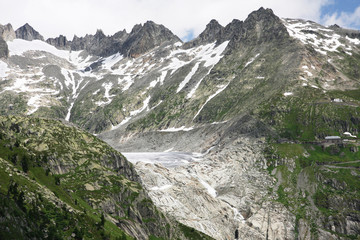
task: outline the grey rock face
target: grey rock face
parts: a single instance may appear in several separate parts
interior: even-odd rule
[[[281,39],[284,35],[289,36],[286,28],[283,24],[280,18],[275,15],[271,9],[260,8],[259,10],[252,12],[244,22],[243,26],[247,33],[251,33],[248,35],[244,35],[244,39],[245,38],[250,41],[256,41],[259,43],[272,41]]]
[[[224,27],[220,25],[215,19],[211,20],[209,24],[207,24],[206,29],[195,39],[189,42],[184,45],[185,48],[190,48],[204,44],[211,43],[217,41],[218,43],[222,43],[220,42],[224,33]]]
[[[25,25],[19,28],[15,31],[16,35],[16,38],[22,39],[30,41],[35,40],[39,40],[44,41],[44,39],[42,35],[33,28],[27,23]]]
[[[271,9],[265,9],[261,7],[259,10],[252,12],[244,22],[235,19],[225,27],[221,26],[216,20],[211,20],[204,31],[196,38],[188,43],[184,44],[184,48],[186,49],[205,44],[215,42],[218,44],[228,40],[232,40],[232,46],[241,40],[250,43],[262,42],[276,40],[282,36],[288,36],[285,26],[282,24],[281,19],[276,16]]]
[[[75,51],[84,50],[93,55],[105,57],[120,52],[123,43],[126,39],[128,35],[125,30],[117,32],[112,36],[107,36],[101,31],[103,30],[98,30],[95,35],[87,35],[84,37],[80,37],[75,36],[70,44],[70,48]]]
[[[0,37],[0,58],[7,58],[9,54],[8,46],[6,42],[5,42],[3,38]]]
[[[16,38],[16,35],[11,24],[3,25],[0,24],[0,36],[6,41],[10,41]]]
[[[89,54],[104,57],[106,57],[119,52],[126,56],[135,57],[144,53],[149,50],[166,42],[170,43],[181,42],[181,40],[168,29],[161,25],[156,24],[152,21],[148,21],[143,25],[139,24],[134,26],[134,27],[129,35],[125,30],[117,32],[112,36],[107,36],[100,30],[97,31],[95,35],[87,35],[84,37],[79,37],[75,36],[71,42],[67,41],[65,37],[61,36],[58,38],[46,40],[48,43],[60,49],[70,49],[74,51],[86,50]]]
[[[66,36],[60,35],[59,37],[53,38],[49,38],[45,41],[48,43],[51,45],[52,45],[59,49],[70,49],[70,46],[71,42],[67,40]]]
[[[181,40],[168,29],[161,25],[156,24],[152,21],[148,21],[143,25],[135,25],[126,41],[124,43],[122,47],[122,53],[127,56],[134,57],[138,56],[143,53],[149,50],[166,42],[181,42]]]

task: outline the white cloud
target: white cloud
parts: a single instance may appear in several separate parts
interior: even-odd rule
[[[0,16],[0,23],[5,24],[9,22],[13,24],[14,28],[18,28],[27,22],[42,34],[45,38],[57,36],[62,33],[72,40],[73,35],[83,36],[88,33],[94,34],[97,29],[102,29],[106,34],[110,35],[125,28],[129,32],[136,23],[143,23],[147,20],[152,20],[157,23],[164,25],[180,37],[183,38],[191,32],[196,36],[203,30],[208,22],[212,19],[216,19],[223,25],[229,24],[234,18],[244,20],[248,14],[262,6],[266,8],[272,8],[276,15],[283,17],[301,18],[319,21],[321,14],[321,7],[329,3],[332,0],[254,0],[250,1],[246,0],[101,0],[64,0],[60,1],[56,0],[0,0],[0,5],[1,9],[7,9]]]
[[[351,28],[360,26],[360,6],[359,6],[351,13],[346,12],[342,12],[340,13],[336,12],[330,15],[328,14],[323,17],[322,22],[326,25],[338,24],[339,26]]]

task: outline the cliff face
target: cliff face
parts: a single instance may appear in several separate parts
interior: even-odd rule
[[[17,38],[29,41],[35,40],[39,40],[44,41],[44,40],[43,36],[27,23],[26,24],[19,28],[15,31],[16,37]]]
[[[26,237],[33,229],[38,238],[42,238],[51,233],[62,238],[70,236],[74,233],[86,236],[89,230],[94,231],[92,237],[104,234],[112,237],[129,235],[138,239],[147,239],[151,236],[161,237],[167,239],[179,237],[184,237],[183,227],[175,221],[171,221],[158,211],[142,187],[132,165],[122,155],[94,136],[69,126],[64,125],[59,121],[34,118],[14,117],[0,117],[1,128],[0,133],[0,170],[2,178],[1,191],[1,200],[8,205],[2,207],[8,217],[0,222],[0,228],[5,229],[8,222],[12,220],[25,227],[23,232],[15,226],[11,226],[11,231],[16,235]],[[18,211],[25,217],[21,221],[13,215],[13,211]],[[62,219],[54,225],[52,221],[46,222],[46,219]],[[14,200],[15,205],[5,197],[6,194]],[[58,225],[68,224],[65,231]],[[42,231],[35,230],[40,224]],[[25,209],[32,209],[28,215]],[[201,233],[193,233],[205,238]],[[56,207],[61,209],[56,212]],[[42,210],[46,215],[41,215]],[[41,217],[36,218],[39,213]]]

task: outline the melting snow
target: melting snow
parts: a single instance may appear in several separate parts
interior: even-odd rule
[[[110,95],[109,93],[113,85],[113,83],[109,82],[111,83],[103,83],[102,85],[105,89],[104,97],[108,99],[107,100],[106,102],[102,101],[99,101],[95,103],[95,104],[99,106],[102,105],[109,104],[112,100],[112,98],[116,95]]]
[[[311,44],[314,48],[314,49],[322,54],[327,55],[326,51],[334,52],[338,50],[336,49],[341,46],[347,47],[339,41],[341,37],[340,35],[336,34],[330,29],[320,28],[314,24],[307,22],[305,23],[300,21],[292,21],[284,20],[285,25],[290,36],[298,39],[305,44]],[[305,32],[302,30],[306,30],[316,32],[322,35],[321,37],[314,33]],[[353,43],[355,42],[347,39]]]
[[[200,62],[197,62],[194,66],[189,73],[179,85],[178,89],[177,89],[176,93],[180,92],[191,79],[194,74],[195,74],[198,69]]]
[[[69,121],[70,120],[71,112],[71,111],[73,107],[74,103],[73,101],[70,105],[69,110],[68,108],[68,112],[65,118],[66,121]]]
[[[349,132],[345,132],[342,134],[347,135],[351,137],[356,138],[358,137],[355,135],[353,135]]]
[[[312,73],[306,70],[304,72],[310,77],[314,76],[313,75]]]
[[[39,40],[28,41],[20,39],[15,39],[12,41],[8,41],[7,43],[9,48],[9,52],[10,56],[17,55],[23,55],[25,52],[30,51],[43,51],[48,52],[52,54],[61,58],[69,59],[70,56],[69,51],[64,50],[60,50],[53,46],[43,41]]]
[[[39,103],[41,99],[41,95],[36,95],[32,97],[28,100],[28,103],[27,101],[28,106],[32,106],[33,108],[33,109],[28,111],[27,114],[28,115],[32,114],[32,113],[36,112],[41,105]]]
[[[197,117],[202,110],[205,105],[213,98],[224,90],[226,89],[226,88],[229,84],[229,83],[227,84],[219,87],[221,88],[219,89],[212,95],[211,95],[201,107],[194,117],[193,120]]]
[[[360,40],[356,38],[354,39],[347,36],[346,35],[346,39],[352,43],[357,45],[360,44]]]
[[[148,105],[150,101],[151,97],[152,96],[149,96],[144,100],[143,105],[140,109],[136,110],[130,112],[130,116],[134,116],[140,113],[149,107],[148,106]]]
[[[245,221],[244,217],[242,215],[236,208],[232,207],[234,214],[234,220],[244,223]]]
[[[216,190],[212,187],[206,182],[200,178],[198,178],[199,182],[207,189],[207,191],[211,197],[212,196],[214,199],[217,195],[217,194]]]
[[[169,184],[168,184],[160,187],[155,186],[151,188],[150,189],[150,190],[155,191],[163,191],[173,186]]]
[[[0,77],[2,78],[7,76],[6,72],[7,72],[11,69],[9,69],[7,64],[5,62],[1,61],[0,62]]]
[[[182,67],[194,60],[197,61],[204,62],[204,67],[212,67],[219,62],[222,57],[222,53],[226,48],[229,42],[230,41],[226,41],[216,47],[216,42],[205,45],[185,50],[183,49],[177,49],[171,52],[167,59],[171,59],[171,63],[163,70],[171,70],[171,75],[177,70]],[[177,55],[184,55],[194,57],[189,61],[183,61],[177,58]]]
[[[102,63],[103,70],[104,69],[106,69],[111,71],[114,64],[115,64],[124,58],[123,57],[120,53],[116,53],[118,54],[115,54],[106,58],[105,57]]]
[[[254,56],[256,57],[251,58],[250,61],[249,61],[246,63],[244,68],[245,68],[253,62],[260,54],[259,53]]]
[[[312,87],[316,89],[320,88],[314,85],[309,85]]]
[[[282,95],[287,96],[293,95],[293,93],[291,92],[286,92]]]
[[[212,68],[211,68],[205,76],[201,78],[192,90],[187,94],[187,98],[191,98],[195,93],[199,86],[203,80],[210,72]]]
[[[166,129],[158,130],[161,132],[171,132],[186,131],[190,131],[194,129],[194,127],[193,126],[188,128],[187,128],[184,126],[183,126],[179,128],[174,128],[176,127]]]
[[[160,83],[160,85],[163,85],[165,78],[167,74],[167,71],[163,71],[159,77],[156,78],[158,79],[151,81],[153,82],[150,82],[149,87],[146,88],[149,89],[155,87],[157,83]]]
[[[134,116],[140,113],[146,109],[148,109],[148,105],[150,101],[151,97],[152,96],[149,96],[144,100],[143,105],[141,108],[130,112],[130,116],[127,117],[121,122],[117,125],[116,126],[112,126],[111,130],[117,129],[118,128],[126,123]]]
[[[123,86],[122,90],[125,91],[129,89],[130,87],[134,82],[134,81],[131,75],[126,75],[124,76],[123,77],[123,78],[118,77],[118,84]]]

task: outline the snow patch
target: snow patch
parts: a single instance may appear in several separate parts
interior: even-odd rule
[[[192,90],[187,94],[187,98],[189,99],[190,98],[194,95],[199,86],[205,77],[209,74],[212,69],[212,67],[205,76],[201,78]]]
[[[148,96],[143,102],[143,106],[141,108],[130,112],[130,115],[124,119],[123,120],[122,122],[121,122],[117,125],[116,126],[112,125],[111,130],[114,130],[118,128],[126,123],[134,116],[140,113],[146,109],[148,109],[148,105],[151,98],[151,96]]]
[[[99,106],[104,105],[111,103],[112,99],[115,95],[110,95],[109,93],[112,88],[113,84],[112,82],[108,83],[103,83],[102,86],[103,87],[105,88],[104,98],[107,98],[107,101],[106,102],[102,101],[99,101],[95,103],[95,104]]]
[[[291,92],[286,92],[282,95],[286,96],[290,96],[294,94]]]
[[[167,189],[172,187],[173,185],[168,184],[160,187],[155,186],[151,188],[150,189],[150,190],[155,191],[163,191]]]
[[[217,191],[211,186],[206,182],[200,178],[198,177],[199,182],[205,187],[208,193],[208,194],[214,198],[217,196]]]
[[[198,69],[200,62],[197,62],[194,66],[189,73],[179,85],[178,89],[177,89],[176,93],[180,92],[191,79],[194,74],[195,74]]]
[[[310,77],[314,76],[313,75],[312,73],[306,70],[304,72]]]
[[[328,52],[336,52],[338,47],[347,47],[340,42],[340,35],[334,33],[331,29],[321,28],[314,24],[309,22],[305,22],[305,23],[300,20],[295,21],[291,21],[283,19],[285,25],[290,36],[294,38],[298,39],[305,44],[309,44],[313,46],[315,50],[324,55]],[[320,34],[314,34],[318,32]]]
[[[121,78],[119,76],[118,80],[118,84],[123,86],[122,89],[124,91],[128,90],[130,87],[134,82],[134,81],[131,75],[126,75]]]
[[[190,131],[194,129],[194,127],[193,126],[188,128],[187,128],[184,126],[177,128],[174,127],[166,129],[158,130],[161,132],[171,132],[186,131]]]
[[[346,39],[350,42],[357,45],[360,44],[360,40],[356,38],[354,38],[354,39],[347,36],[346,35]]]
[[[72,103],[71,103],[66,116],[65,119],[65,120],[69,122],[71,114],[71,111],[73,107],[74,103],[73,101]]]
[[[112,69],[113,65],[114,65],[118,62],[123,59],[123,56],[119,53],[117,53],[113,55],[103,59],[102,65],[103,69],[106,69],[112,71]]]
[[[1,61],[0,62],[0,78],[6,77],[7,76],[7,72],[11,70],[9,69],[7,64],[5,62]]]
[[[197,117],[202,110],[205,105],[213,98],[224,90],[225,90],[227,86],[228,86],[230,82],[228,84],[221,86],[220,87],[213,95],[211,95],[201,107],[194,117],[193,120]]]
[[[345,132],[342,134],[346,135],[350,137],[357,138],[357,136],[355,135],[353,135],[349,132]]]
[[[249,61],[246,63],[244,68],[245,68],[253,62],[254,62],[256,58],[261,54],[259,53],[254,56],[256,57],[251,58],[250,61]]]
[[[39,40],[28,41],[21,39],[15,39],[7,42],[9,49],[9,54],[10,56],[17,55],[22,55],[26,52],[31,51],[44,51],[52,54],[58,57],[66,59],[69,59],[70,56],[69,51],[64,50],[60,50],[53,46],[43,41]]]

